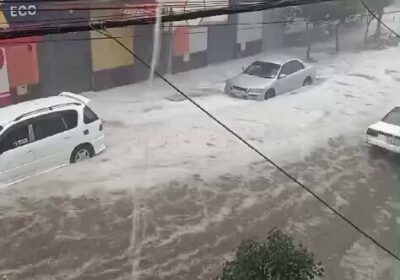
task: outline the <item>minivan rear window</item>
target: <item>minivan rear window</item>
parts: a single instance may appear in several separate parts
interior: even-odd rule
[[[97,115],[87,106],[85,106],[84,111],[84,123],[87,124],[91,123],[99,119]]]

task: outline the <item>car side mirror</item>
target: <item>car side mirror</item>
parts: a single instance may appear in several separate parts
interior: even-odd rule
[[[281,73],[278,78],[281,79],[286,77],[287,75],[288,74]]]

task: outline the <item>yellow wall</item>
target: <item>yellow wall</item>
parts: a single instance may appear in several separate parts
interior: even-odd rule
[[[130,54],[113,40],[111,39],[96,39],[91,41],[92,65],[93,71],[97,71],[131,65],[134,63],[134,57]],[[117,39],[130,49],[133,50],[134,46],[134,37],[133,39],[134,32],[133,27],[124,27],[122,28],[116,28],[108,29],[108,31],[112,36],[119,37],[126,37],[126,38]],[[91,12],[92,20],[99,20],[101,16],[121,16],[118,10],[107,11],[101,10],[95,10]],[[94,31],[91,31],[91,38],[104,38],[107,37]]]

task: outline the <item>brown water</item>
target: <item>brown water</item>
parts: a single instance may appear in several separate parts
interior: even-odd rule
[[[263,237],[270,228],[278,226],[306,243],[327,268],[327,279],[376,279],[393,279],[391,258],[366,240],[357,232],[324,208],[313,198],[262,161],[246,167],[246,176],[226,174],[211,182],[196,175],[184,181],[174,181],[149,189],[132,192],[128,191],[107,192],[99,190],[73,197],[62,190],[62,186],[53,185],[56,191],[48,195],[38,195],[26,189],[19,190],[17,186],[1,191],[0,218],[0,274],[5,279],[68,279],[72,280],[139,279],[147,280],[156,279],[212,279],[221,269],[224,259],[228,258],[242,239],[252,237]],[[396,220],[400,202],[399,181],[400,159],[386,154],[371,154],[364,146],[356,147],[346,145],[339,139],[330,140],[330,150],[317,150],[302,162],[291,164],[285,167],[342,212],[385,245],[397,252],[399,247]],[[380,261],[376,263],[366,261],[362,252]],[[360,273],[364,273],[367,278],[358,278]],[[377,275],[366,274],[375,271]]]

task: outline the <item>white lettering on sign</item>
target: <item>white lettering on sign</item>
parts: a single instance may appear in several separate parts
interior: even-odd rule
[[[11,17],[17,17],[19,16],[23,17],[28,16],[32,16],[36,15],[37,11],[37,9],[35,5],[31,5],[25,6],[27,5],[23,5],[19,6],[10,6],[10,13]]]

